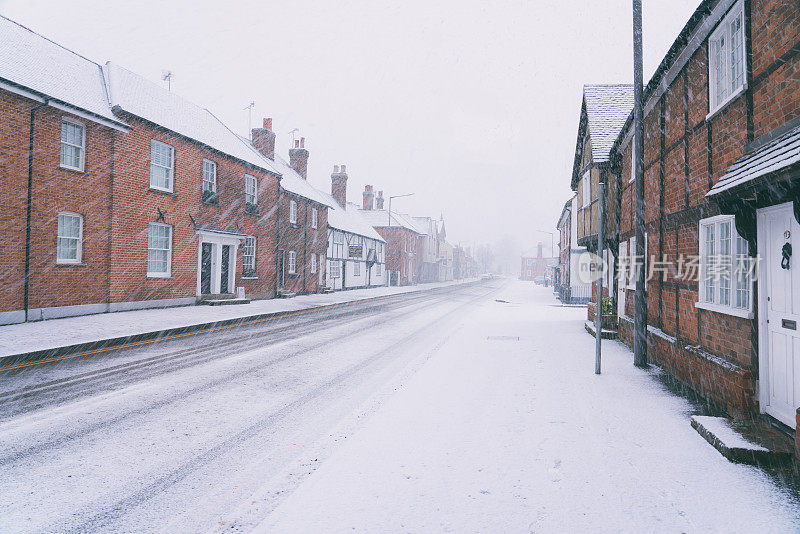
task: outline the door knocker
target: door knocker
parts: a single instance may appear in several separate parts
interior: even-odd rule
[[[781,267],[786,270],[790,269],[790,260],[792,253],[792,247],[790,243],[785,243],[782,249],[782,254]]]

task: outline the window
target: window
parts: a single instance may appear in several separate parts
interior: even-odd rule
[[[376,276],[381,276],[381,264],[379,259],[378,261],[375,265],[376,269]]]
[[[244,239],[243,252],[243,273],[253,275],[256,271],[256,236],[248,236]]]
[[[709,53],[710,57],[709,68],[709,94],[710,110],[711,114],[723,106],[745,85],[745,74],[746,70],[744,48],[744,23],[743,3],[740,1],[731,9],[709,39]]]
[[[61,127],[61,139],[60,166],[67,168],[82,171],[84,170],[85,136],[85,129],[83,125],[68,119],[63,119]]]
[[[734,217],[723,215],[700,221],[700,262],[698,307],[740,316],[748,316],[751,309],[752,268],[753,264],[748,252],[748,243],[736,233]]]
[[[583,207],[585,208],[589,206],[591,202],[591,170],[587,170],[584,174],[582,180],[582,187]]]
[[[216,163],[212,161],[204,159],[203,161],[202,174],[202,182],[204,197],[205,200],[207,194],[213,195],[216,191],[217,185],[216,183],[217,167]]]
[[[338,244],[342,244],[343,242],[343,234],[340,232],[335,232],[334,235],[334,243]]]
[[[288,251],[288,271],[291,275],[292,274],[296,273],[296,252],[294,251]]]
[[[289,210],[289,221],[292,225],[297,223],[297,205],[296,201],[292,200],[290,201]]]
[[[310,272],[312,273],[316,273],[317,271],[317,255],[314,253],[312,253],[310,259]]]
[[[636,153],[635,138],[635,134],[631,141],[631,158],[630,173],[630,177],[628,183],[631,183],[635,181],[635,169]]]
[[[63,212],[58,215],[57,246],[57,263],[62,264],[80,264],[82,257],[82,218],[79,214],[68,212]]]
[[[337,260],[329,261],[330,269],[330,278],[339,278],[341,275],[341,262]]]
[[[318,212],[317,208],[312,208],[311,215],[312,213],[312,227],[313,229],[317,229],[318,225]]]
[[[169,277],[171,272],[171,247],[172,243],[171,226],[165,224],[155,223],[150,223],[148,234],[148,269],[147,276],[152,277]]]
[[[152,139],[151,144],[151,160],[150,183],[151,188],[165,191],[172,192],[173,188],[174,162],[174,149],[169,145]]]
[[[356,261],[354,262],[353,263],[353,272],[354,276],[360,276],[360,262]]]
[[[246,205],[257,206],[258,202],[257,193],[257,178],[253,176],[249,175],[245,175],[245,197]]]

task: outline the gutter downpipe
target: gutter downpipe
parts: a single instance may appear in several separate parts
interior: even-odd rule
[[[280,273],[280,210],[281,188],[280,182],[281,176],[278,177],[277,188],[276,213],[276,267],[275,290],[275,297],[278,297]]]
[[[44,103],[31,109],[30,116],[29,148],[28,161],[28,181],[27,202],[26,225],[25,273],[24,278],[24,304],[25,322],[29,321],[29,290],[30,268],[31,234],[32,198],[33,170],[34,129],[35,112],[49,105],[50,100],[45,98]]]

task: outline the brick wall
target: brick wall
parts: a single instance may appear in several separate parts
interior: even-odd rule
[[[324,285],[324,273],[323,284],[319,285],[319,272],[324,266],[320,264],[320,257],[327,253],[327,207],[318,204],[298,195],[282,190],[280,205],[280,249],[287,251],[287,256],[284,287],[287,291],[299,293],[312,293],[321,290]],[[295,273],[288,273],[288,251],[294,251],[296,255],[296,264]],[[297,205],[297,220],[295,224],[289,223],[290,201],[295,201]],[[312,228],[312,210],[315,206],[318,210],[317,229]],[[311,273],[311,254],[317,255],[317,273]]]

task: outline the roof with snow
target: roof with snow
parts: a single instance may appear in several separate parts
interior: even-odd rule
[[[376,227],[390,227],[388,210],[380,210],[376,209],[368,210],[359,209],[358,211],[371,226]],[[407,216],[393,211],[391,214],[391,226],[402,227],[407,229],[415,233],[420,233],[415,223]]]
[[[275,174],[280,174],[271,163],[208,110],[197,105],[145,78],[113,63],[108,62],[103,69],[108,83],[111,103],[114,109],[118,109],[158,125],[246,163]]]
[[[328,226],[335,229],[383,242],[385,241],[361,214],[355,204],[349,203],[346,208],[341,207],[331,196],[333,207],[329,208],[328,213]]]
[[[755,182],[793,166],[800,164],[800,124],[795,121],[786,127],[776,132],[763,140],[757,140],[746,154],[736,161],[706,195],[710,197],[747,185],[755,185]]]
[[[588,133],[591,137],[592,155],[594,163],[608,161],[612,147],[633,108],[634,100],[633,84],[614,84],[612,85],[584,85],[584,101],[586,109]]]
[[[409,218],[416,225],[418,233],[421,235],[434,235],[438,232],[435,221],[432,217],[420,216],[413,216]]]
[[[0,85],[4,81],[11,85],[8,89],[26,89],[41,98],[49,98],[63,105],[87,112],[90,116],[105,120],[115,125],[124,127],[125,123],[113,115],[106,92],[106,87],[100,65],[46,38],[15,22],[0,15]]]
[[[292,168],[288,162],[276,154],[274,160],[270,160],[264,156],[257,152],[258,156],[266,161],[282,175],[281,184],[281,188],[285,190],[315,202],[331,207],[338,205],[332,197],[314,187],[296,171]]]

